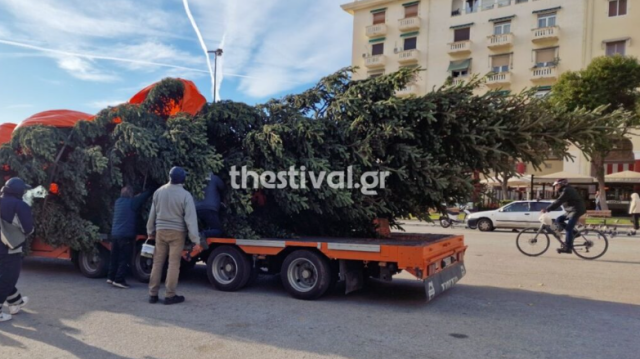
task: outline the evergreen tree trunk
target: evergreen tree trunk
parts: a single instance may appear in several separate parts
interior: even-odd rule
[[[593,164],[595,168],[596,176],[600,193],[600,205],[602,210],[609,210],[608,205],[606,199],[605,171],[604,160],[606,158],[606,154],[601,154],[597,156],[593,159]]]

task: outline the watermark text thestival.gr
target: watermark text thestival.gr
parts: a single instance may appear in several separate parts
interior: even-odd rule
[[[326,183],[330,188],[337,189],[360,189],[361,193],[367,195],[377,195],[377,188],[384,189],[386,180],[390,173],[389,171],[371,171],[365,172],[360,176],[359,181],[354,182],[353,166],[348,166],[346,171],[333,171],[329,172],[325,171],[315,172],[311,171],[307,172],[306,167],[302,166],[298,169],[294,166],[289,167],[287,171],[265,171],[259,174],[251,170],[247,170],[247,166],[242,166],[241,171],[237,170],[236,166],[232,166],[230,171],[231,183],[232,188],[237,189],[257,188],[276,189],[304,189],[308,188],[319,189]]]

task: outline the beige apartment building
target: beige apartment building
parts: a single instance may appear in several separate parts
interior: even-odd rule
[[[397,96],[420,95],[444,84],[450,76],[454,82],[464,81],[474,74],[487,76],[485,89],[518,92],[526,88],[535,88],[541,96],[545,95],[563,72],[579,70],[586,67],[594,57],[618,54],[640,57],[640,0],[357,0],[341,6],[354,17],[352,65],[359,67],[354,79],[362,79],[396,71],[404,66],[418,66],[424,70],[414,82],[399,92]],[[632,138],[607,160],[607,172],[612,173],[628,170],[640,171],[640,140],[639,136]],[[575,161],[549,161],[537,175],[566,171],[578,174],[593,175],[591,165],[575,148]],[[528,167],[526,173],[533,173]]]

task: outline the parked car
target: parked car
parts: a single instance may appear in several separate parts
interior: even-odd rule
[[[478,228],[481,231],[492,231],[497,228],[514,228],[518,229],[527,228],[535,228],[539,227],[539,214],[541,210],[546,208],[553,202],[549,200],[542,200],[538,201],[516,201],[508,204],[496,210],[477,212],[468,216],[468,227],[472,229]],[[550,213],[552,218],[554,219],[563,214],[564,210],[560,208]]]

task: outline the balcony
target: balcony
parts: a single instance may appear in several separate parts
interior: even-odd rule
[[[411,18],[406,18],[398,20],[398,28],[401,32],[405,32],[409,31],[418,30],[420,29],[420,18],[418,17],[409,17]]]
[[[418,63],[420,54],[419,50],[415,49],[410,49],[412,50],[407,50],[401,51],[397,53],[397,61],[401,64],[411,64]]]
[[[469,79],[469,76],[462,76],[454,78],[453,77],[452,84],[455,86],[461,85],[462,84]]]
[[[540,67],[534,68],[530,71],[532,71],[532,81],[549,80],[553,80],[557,79],[558,75],[557,76],[558,72],[557,69],[554,65],[553,67]]]
[[[407,97],[411,95],[419,95],[420,88],[418,84],[414,83],[408,83],[403,89],[396,91],[396,96],[399,97]]]
[[[366,27],[366,36],[371,37],[376,37],[383,36],[387,34],[387,28],[386,24],[374,24],[376,25],[371,25]]]
[[[487,77],[486,82],[487,86],[494,86],[507,85],[511,83],[511,73],[509,72],[502,72],[498,73],[495,73]]]
[[[369,56],[365,58],[365,67],[370,68],[377,68],[384,67],[385,65],[385,56],[383,55],[372,55],[374,56]]]
[[[509,33],[510,34],[505,34],[488,36],[488,45],[486,45],[490,48],[496,48],[510,46],[513,44],[513,34]]]
[[[460,41],[447,44],[449,45],[449,49],[448,53],[451,54],[458,54],[471,52],[471,43],[470,39],[465,41]]]
[[[535,42],[552,40],[557,40],[559,36],[559,27],[555,26],[551,26],[553,27],[537,28],[532,30],[533,38],[531,40]]]

